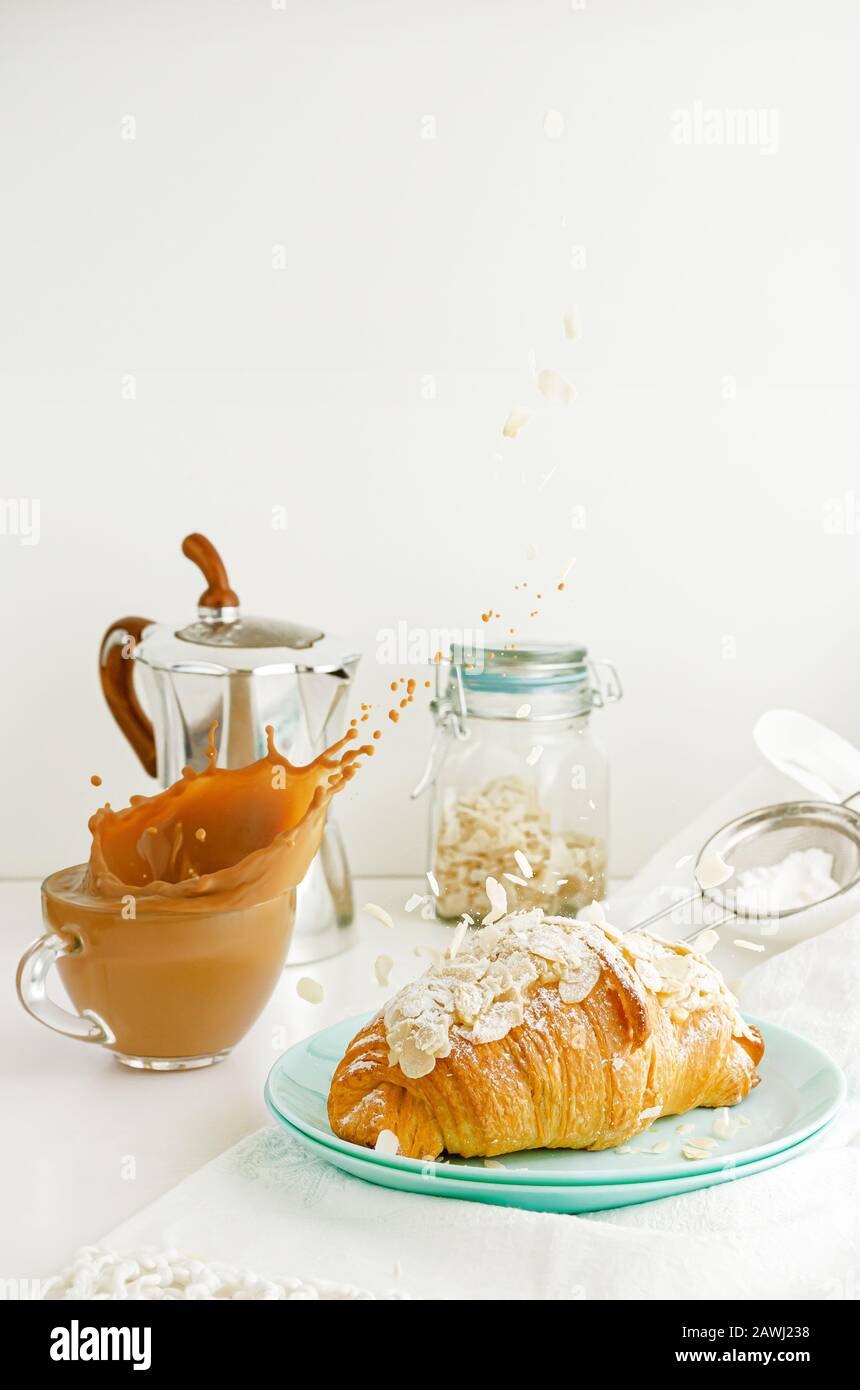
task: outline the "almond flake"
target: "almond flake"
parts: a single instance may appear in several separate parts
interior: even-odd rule
[[[533,878],[533,870],[523,851],[517,850],[514,853],[514,858],[524,878],[529,879]]]
[[[296,984],[296,993],[305,1001],[312,1004],[318,1004],[322,1002],[324,997],[324,990],[322,985],[316,980],[311,977],[301,977]]]
[[[506,872],[502,875],[509,881],[518,886],[526,888],[529,886],[526,880],[516,875]]]
[[[715,1112],[712,1127],[713,1134],[719,1139],[729,1139],[733,1137],[739,1127],[739,1117],[733,1116],[727,1107],[720,1107]]]
[[[543,745],[534,745],[527,756],[526,761],[527,765],[531,766],[535,766],[543,754],[544,749]]]
[[[682,1145],[682,1153],[683,1157],[691,1161],[701,1160],[709,1157],[708,1151],[689,1143]]]
[[[734,875],[734,868],[727,864],[718,853],[713,853],[698,862],[695,871],[695,876],[700,888],[704,891],[718,887]]]
[[[689,1134],[694,1131],[694,1125],[690,1123],[682,1123],[677,1126],[676,1132],[681,1135]]]
[[[527,424],[530,417],[527,410],[520,408],[515,408],[509,414],[504,424],[502,432],[504,437],[512,439],[516,438],[523,427]]]
[[[400,1149],[400,1143],[397,1135],[392,1131],[388,1129],[383,1129],[379,1133],[376,1139],[374,1147],[375,1151],[384,1156],[394,1156],[398,1154]]]
[[[427,901],[427,895],[417,893],[413,893],[404,905],[404,909],[407,913],[411,913],[414,909]]]
[[[745,939],[739,938],[735,938],[733,944],[741,948],[755,952],[764,952],[766,948],[763,944],[751,942]]]
[[[525,703],[520,705],[515,712],[515,717],[518,719],[526,719],[531,711],[531,706],[529,703]]]
[[[491,1158],[485,1158],[483,1161],[484,1168],[502,1170],[506,1166]]]
[[[662,1112],[662,1106],[653,1106],[641,1111],[638,1117],[640,1121],[647,1120],[651,1120],[657,1118]]]
[[[374,903],[366,903],[363,910],[378,921],[384,926],[392,930],[395,924],[390,914],[386,910]]]
[[[394,965],[394,959],[387,955],[381,954],[375,960],[374,968],[377,981],[381,986],[387,987],[390,982],[390,973]]]
[[[439,885],[435,876],[429,869],[426,873],[426,878],[434,896],[437,897],[440,895]]]

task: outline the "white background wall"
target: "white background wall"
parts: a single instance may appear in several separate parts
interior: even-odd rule
[[[0,356],[3,497],[41,500],[40,543],[0,535],[4,621],[0,765],[4,808],[0,873],[38,875],[86,855],[85,817],[105,793],[116,805],[147,784],[102,705],[96,674],[97,641],[108,622],[126,611],[186,621],[200,587],[178,544],[191,528],[211,533],[247,606],[354,633],[367,652],[357,698],[381,698],[392,671],[374,664],[377,630],[390,625],[471,626],[488,603],[518,616],[513,585],[525,577],[552,590],[538,634],[578,637],[619,664],[626,700],[600,719],[615,769],[615,871],[632,871],[651,848],[752,764],[751,723],[770,704],[795,704],[860,741],[860,519],[858,315],[857,65],[860,13],[851,1],[746,0],[735,4],[618,0],[437,1],[187,0],[2,0]],[[424,807],[407,802],[431,733],[428,714],[414,708],[355,787],[342,814],[356,871],[419,872],[424,868]],[[778,150],[673,143],[672,112],[695,104],[777,110]],[[567,410],[541,402],[529,375],[529,352],[576,383],[580,399]],[[501,439],[501,423],[516,403],[536,412],[516,443]],[[565,342],[561,315],[576,305],[582,337]],[[562,139],[543,133],[547,110],[564,113]],[[563,596],[551,584],[573,554],[577,565]],[[573,508],[586,507],[587,529],[573,530]],[[286,530],[271,527],[275,507],[287,508]],[[426,375],[436,378],[436,400],[421,396]]]

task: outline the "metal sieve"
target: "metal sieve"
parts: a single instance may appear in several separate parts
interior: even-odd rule
[[[689,897],[660,910],[636,925],[635,930],[640,930],[698,901],[713,903],[726,914],[719,920],[706,923],[711,928],[732,920],[751,921],[776,921],[816,907],[845,893],[860,883],[860,815],[848,806],[860,793],[856,792],[839,804],[810,800],[780,803],[759,808],[733,819],[716,831],[702,846],[696,860],[695,873],[707,858],[717,853],[737,874],[753,868],[771,868],[794,852],[817,848],[832,856],[830,875],[838,888],[811,902],[777,909],[762,902],[760,909],[748,902],[739,902],[731,879],[713,888],[697,888]],[[701,924],[685,940],[696,935],[704,928]]]

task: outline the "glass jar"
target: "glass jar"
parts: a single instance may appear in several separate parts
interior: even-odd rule
[[[495,878],[506,890],[509,911],[541,906],[548,915],[568,915],[606,894],[608,825],[608,762],[590,724],[592,710],[622,697],[619,679],[611,663],[590,661],[584,646],[535,643],[510,650],[477,653],[452,645],[449,664],[437,667],[436,696],[431,705],[437,728],[427,768],[413,796],[432,786],[429,865],[437,883],[436,914],[442,920],[456,920],[465,913],[478,922],[488,912],[486,878]]]

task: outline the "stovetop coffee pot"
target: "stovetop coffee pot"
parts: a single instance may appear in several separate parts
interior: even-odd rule
[[[100,678],[108,706],[148,773],[166,787],[178,779],[186,765],[198,770],[206,767],[208,730],[217,721],[218,766],[239,767],[263,757],[267,749],[265,726],[272,724],[277,748],[294,764],[308,763],[345,731],[348,693],[360,656],[353,646],[313,628],[282,620],[243,615],[219,553],[205,536],[193,533],[183,540],[182,552],[200,568],[206,581],[195,621],[180,628],[138,617],[121,617],[106,630],[100,649]],[[344,847],[330,808],[321,848],[298,891],[296,925],[289,957],[290,963],[305,963],[335,954],[350,943],[353,908],[351,882]],[[139,676],[149,715],[138,698],[135,675]]]

